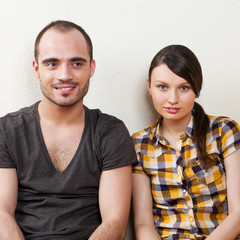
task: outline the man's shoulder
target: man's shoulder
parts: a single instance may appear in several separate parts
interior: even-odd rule
[[[111,138],[113,142],[114,141],[119,141],[122,139],[130,139],[131,142],[131,140],[129,132],[124,122],[115,116],[114,116],[110,114],[101,112],[99,109],[87,109],[87,115],[91,116],[87,118],[90,120],[87,123],[89,128],[89,125],[93,130],[94,134],[99,140],[103,138]]]
[[[25,121],[28,119],[33,119],[31,118],[35,117],[35,110],[37,106],[38,102],[30,106],[24,107],[16,111],[12,112],[11,112],[0,118],[0,124],[5,126],[10,124],[11,125],[15,124],[19,124],[23,121]]]
[[[118,118],[117,117],[107,113],[102,112],[100,109],[88,109],[85,105],[85,111],[87,111],[90,116],[90,118],[95,118],[96,120],[97,125],[101,125],[101,126],[105,125],[106,127],[109,126],[117,124],[124,125],[123,121]]]
[[[101,112],[99,109],[92,109],[88,111],[96,117],[96,123],[94,131],[93,131],[96,149],[99,154],[101,161],[101,170],[107,170],[116,168],[132,164],[137,162],[136,158],[136,154],[134,148],[129,132],[123,121],[116,117],[110,114]]]

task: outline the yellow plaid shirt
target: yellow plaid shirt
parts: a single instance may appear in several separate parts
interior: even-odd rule
[[[181,134],[177,140],[177,147],[173,148],[164,137],[160,135],[159,126],[161,119],[156,122],[151,126],[133,135],[133,140],[139,163],[133,166],[133,173],[144,174],[150,177],[151,187],[153,199],[153,211],[155,226],[162,239],[172,240],[187,239],[205,239],[221,222],[227,215],[228,210],[227,205],[226,187],[224,163],[224,159],[240,147],[240,127],[234,121],[229,118],[223,117],[215,117],[209,116],[210,122],[210,126],[207,138],[207,151],[209,155],[216,164],[206,171],[201,165],[198,159],[196,146],[193,141],[194,121],[194,116],[192,116],[185,133]]]

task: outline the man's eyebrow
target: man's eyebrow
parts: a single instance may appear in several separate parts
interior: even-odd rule
[[[56,58],[49,58],[42,60],[42,64],[44,64],[50,62],[55,62],[60,61]]]
[[[71,58],[70,61],[74,62],[77,61],[86,62],[88,61],[84,58],[80,57],[73,57],[75,58]]]
[[[42,64],[45,64],[51,62],[57,62],[60,60],[56,58],[47,58],[43,60],[42,59]],[[77,61],[82,62],[86,62],[88,61],[84,58],[80,57],[74,57],[69,60],[72,62],[76,62]]]

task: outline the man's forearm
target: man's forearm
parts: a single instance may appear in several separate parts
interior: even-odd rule
[[[90,240],[123,240],[125,236],[126,232],[126,226],[122,226],[122,224],[118,222],[120,221],[113,221],[115,220],[107,222],[101,224],[93,233],[89,239]]]
[[[21,231],[16,222],[15,218],[11,215],[7,213],[0,211],[0,240],[24,240],[24,237]]]

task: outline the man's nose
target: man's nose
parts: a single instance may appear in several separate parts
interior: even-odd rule
[[[73,77],[73,76],[71,67],[65,64],[64,64],[60,66],[58,70],[58,80],[63,81],[68,81],[74,78]]]

